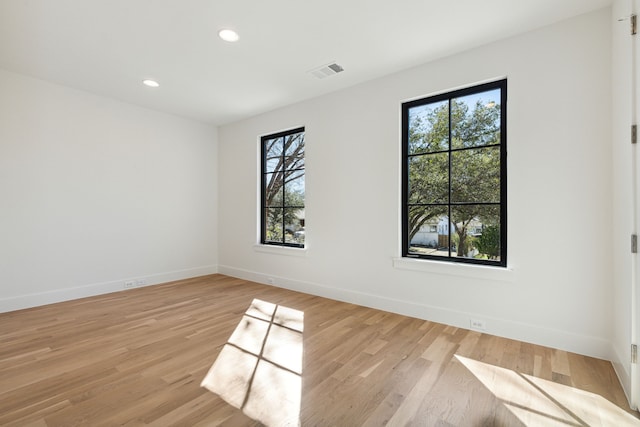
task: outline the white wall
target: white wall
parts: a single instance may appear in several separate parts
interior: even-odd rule
[[[487,321],[487,332],[601,357],[610,357],[612,256],[611,251],[612,182],[610,68],[611,15],[606,9],[344,90],[219,128],[219,164],[219,221],[220,272],[313,293],[468,328],[470,317]],[[401,101],[504,76],[508,77],[508,158],[509,272],[479,267],[435,265],[431,263],[393,261],[400,253],[399,215],[400,187],[400,107]],[[265,251],[257,248],[258,182],[258,135],[302,125],[306,126],[307,184],[306,228],[308,248],[303,254],[290,249]]]
[[[217,130],[211,126],[156,112],[0,70],[0,312],[121,289],[125,280],[138,279],[149,284],[214,272],[217,268]]]

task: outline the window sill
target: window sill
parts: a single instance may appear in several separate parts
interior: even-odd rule
[[[298,248],[281,246],[256,244],[253,249],[257,252],[259,252],[280,255],[302,257],[306,257],[307,252],[307,248]]]
[[[421,259],[402,258],[394,257],[393,262],[394,268],[415,271],[437,274],[496,281],[511,282],[515,280],[514,270],[511,268],[495,267],[491,266],[446,262],[433,261]]]

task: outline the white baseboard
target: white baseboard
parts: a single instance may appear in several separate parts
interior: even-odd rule
[[[106,282],[0,299],[0,312],[7,312],[81,298],[125,290],[123,282],[144,280],[146,286],[217,273],[265,284],[270,284],[287,289],[397,313],[466,329],[470,329],[469,318],[482,318],[487,324],[486,333],[577,353],[612,361],[624,389],[628,393],[630,382],[629,374],[621,360],[609,342],[595,337],[574,334],[563,331],[502,319],[492,318],[474,313],[469,313],[371,294],[342,289],[310,282],[290,279],[223,265],[217,266],[213,265],[143,276],[127,278]]]
[[[490,318],[483,314],[461,312],[455,310],[407,301],[399,300],[372,294],[357,292],[305,281],[294,280],[228,266],[219,265],[218,272],[230,276],[265,284],[272,284],[279,287],[328,298],[383,310],[466,329],[470,329],[470,319],[481,318],[486,322],[486,330],[482,331],[489,334],[572,352],[593,357],[609,360],[611,356],[611,342],[595,337],[575,334],[559,330],[546,328],[535,325],[511,321],[506,319]]]
[[[218,271],[217,265],[211,265],[176,271],[166,272],[143,276],[126,278],[107,282],[96,283],[78,287],[59,289],[45,292],[28,294],[6,298],[0,298],[0,313],[12,311],[60,302],[125,290],[124,283],[131,281],[138,285],[135,287],[155,285],[162,283],[217,273]],[[138,284],[141,280],[145,283],[142,285]]]
[[[629,360],[629,355],[626,355],[626,357],[622,357],[618,351],[618,349],[612,346],[612,352],[610,360],[624,392],[631,407],[633,408],[633,405],[630,399],[631,393],[631,376]]]

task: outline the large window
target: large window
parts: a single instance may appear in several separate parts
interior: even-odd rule
[[[304,128],[295,129],[261,137],[262,170],[261,237],[262,244],[298,247],[304,247],[305,239],[305,137]]]
[[[506,266],[506,79],[409,102],[402,104],[402,145],[403,156],[402,177],[403,195],[402,218],[402,256],[407,257]]]

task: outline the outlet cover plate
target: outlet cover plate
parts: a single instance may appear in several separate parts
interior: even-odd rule
[[[470,328],[474,330],[482,331],[486,331],[486,323],[484,320],[476,319],[470,319]]]

